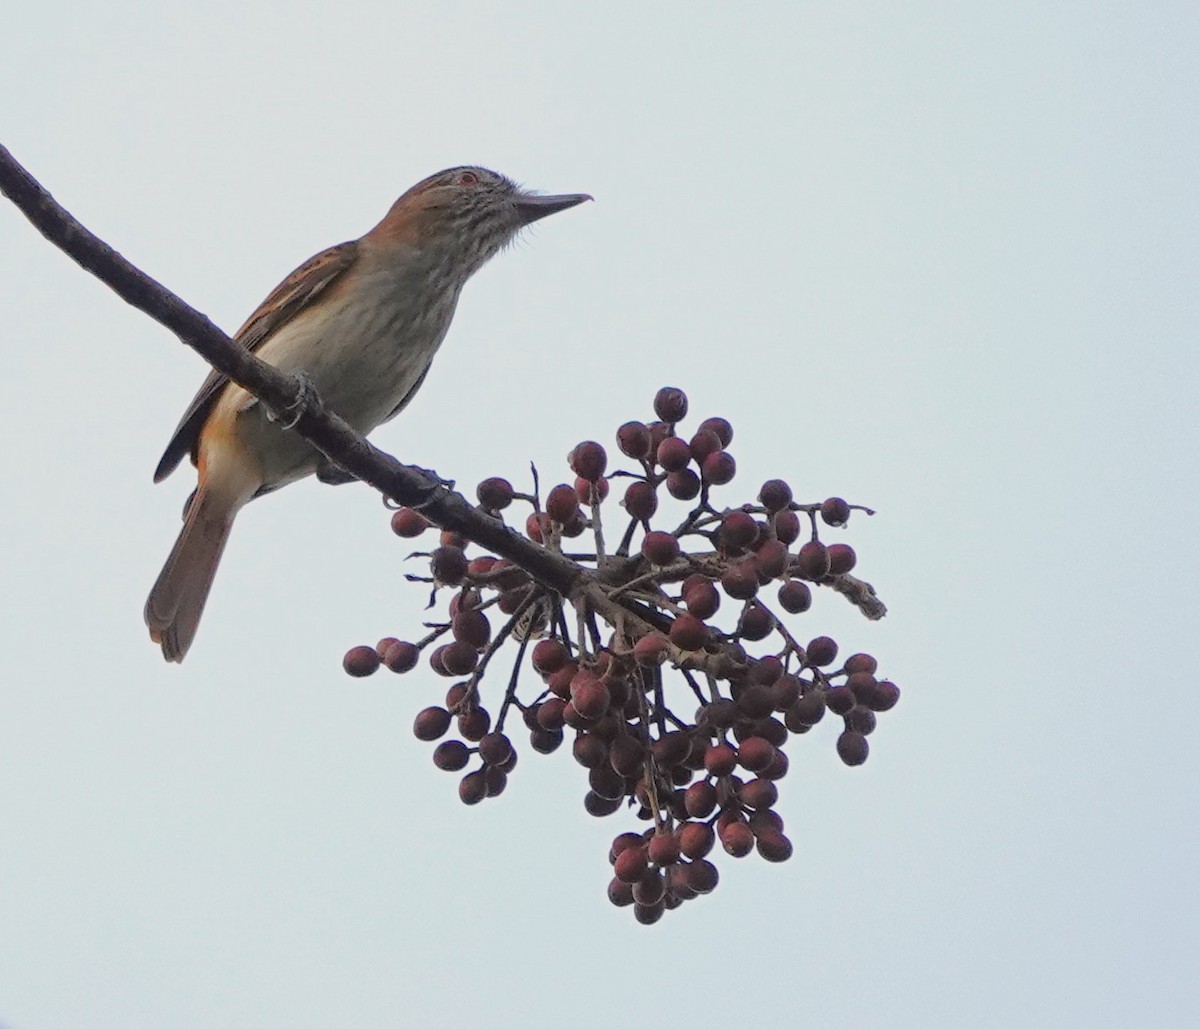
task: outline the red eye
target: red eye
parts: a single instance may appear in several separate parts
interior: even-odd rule
[[[478,177],[474,172],[468,171],[463,171],[458,178],[458,184],[463,185],[474,185],[478,183]]]

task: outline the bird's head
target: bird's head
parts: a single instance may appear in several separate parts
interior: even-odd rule
[[[588,194],[543,195],[527,191],[505,176],[482,167],[462,166],[441,171],[419,182],[402,195],[372,234],[447,251],[461,265],[468,276],[513,240],[522,228],[542,218],[592,199]]]

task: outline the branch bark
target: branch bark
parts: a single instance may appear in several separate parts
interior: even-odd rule
[[[406,465],[372,445],[335,413],[325,409],[309,387],[292,428],[336,464],[399,504],[417,508],[436,525],[454,532],[521,567],[538,582],[573,603],[587,594],[587,603],[610,622],[635,623],[641,632],[670,627],[669,618],[630,597],[611,597],[613,567],[601,575],[556,552],[540,546],[473,506],[466,498],[420,468]],[[286,412],[289,421],[301,395],[301,381],[270,366],[233,341],[208,318],[127,260],[67,212],[13,156],[0,144],[0,189],[46,239],[130,304],[165,327],[227,377],[256,396],[275,412]],[[869,618],[878,619],[886,610],[869,584],[848,575],[831,584]],[[703,667],[705,656],[679,657],[691,667]]]
[[[87,229],[51,196],[7,149],[0,144],[0,189],[50,242],[130,304],[164,326],[216,368],[276,411],[287,411],[297,400],[300,382],[254,356],[233,341],[208,318],[138,268]],[[460,494],[444,487],[440,481],[419,468],[406,465],[371,444],[317,399],[306,402],[293,428],[331,460],[397,503],[419,508],[434,524],[457,532],[498,555],[512,560],[543,584],[571,600],[586,587],[591,576],[573,561],[543,548],[475,508]]]

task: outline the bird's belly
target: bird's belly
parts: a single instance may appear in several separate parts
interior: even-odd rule
[[[304,374],[315,387],[325,406],[345,419],[358,432],[367,434],[389,417],[416,386],[445,335],[454,308],[422,311],[417,318],[403,318],[386,304],[331,304],[328,310],[281,328],[258,352],[259,357],[282,370]],[[218,405],[234,417],[236,445],[254,459],[261,471],[264,489],[273,489],[315,472],[321,455],[300,436],[268,418],[264,406],[239,387],[230,387]]]

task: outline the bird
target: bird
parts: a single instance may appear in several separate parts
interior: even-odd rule
[[[458,166],[427,177],[402,194],[379,223],[357,239],[332,246],[300,265],[275,288],[233,336],[235,342],[314,388],[324,404],[364,435],[401,412],[421,387],[450,325],[464,283],[532,222],[592,199],[587,193],[549,195],[528,191],[502,174],[478,166]],[[214,370],[209,374],[182,417],[153,475],[156,483],[168,477],[188,454],[197,468],[197,486],[185,508],[183,527],[147,599],[143,615],[151,636],[169,662],[181,662],[189,651],[236,515],[248,501],[315,473],[322,481],[348,481],[349,477],[268,411],[250,393]]]

